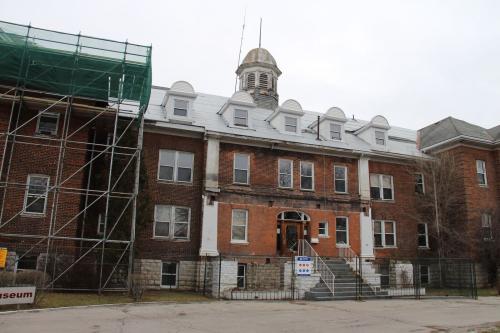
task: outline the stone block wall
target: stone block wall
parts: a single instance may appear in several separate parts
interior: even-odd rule
[[[134,262],[134,269],[135,279],[137,279],[137,282],[143,285],[148,289],[160,289],[161,283],[161,260],[147,259],[135,259]]]
[[[238,261],[226,261],[224,260],[220,262],[214,262],[212,273],[212,294],[214,297],[218,297],[220,293],[220,297],[229,298],[230,296],[230,292],[237,287],[237,277]]]
[[[280,263],[256,264],[252,263],[247,265],[246,280],[247,285],[247,289],[254,290],[272,290],[281,289],[282,283],[282,277],[281,270],[282,264]]]

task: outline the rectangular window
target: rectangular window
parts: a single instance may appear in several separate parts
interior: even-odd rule
[[[38,116],[38,120],[36,129],[36,133],[40,134],[49,135],[55,135],[57,134],[59,118],[59,114],[57,113],[40,112]]]
[[[419,223],[417,226],[418,246],[418,247],[423,248],[427,248],[429,247],[428,238],[428,225],[425,223]]]
[[[186,100],[174,99],[174,115],[176,116],[187,117],[188,110],[188,106],[189,102]]]
[[[249,162],[250,156],[247,154],[234,153],[234,163],[233,168],[234,166],[233,175],[233,182],[239,184],[249,184]]]
[[[185,240],[189,238],[190,218],[190,208],[166,205],[155,205],[154,237],[158,238],[181,239]]]
[[[337,217],[336,220],[336,244],[339,246],[348,246],[349,244],[348,222],[348,218],[346,217]]]
[[[237,287],[241,289],[245,289],[246,287],[246,275],[247,265],[242,263],[238,263],[237,274]]]
[[[301,189],[304,190],[314,190],[314,164],[311,162],[306,162],[302,161],[300,162],[301,182]]]
[[[102,214],[98,214],[97,223],[97,234],[99,235],[103,235],[104,233],[104,226],[105,222],[103,217]]]
[[[486,168],[485,161],[480,160],[476,160],[477,178],[478,183],[482,186],[486,186],[487,184]]]
[[[285,131],[288,132],[297,133],[298,119],[294,117],[291,117],[285,116]]]
[[[192,182],[193,167],[194,159],[194,153],[166,150],[161,149],[159,153],[159,160],[158,179],[163,180],[181,182]]]
[[[237,126],[248,127],[248,110],[236,109],[234,111],[234,125]]]
[[[424,175],[421,173],[416,173],[415,176],[415,192],[420,194],[424,194],[425,192]]]
[[[342,140],[342,126],[339,124],[331,123],[330,126],[330,135],[331,139],[336,140]]]
[[[420,265],[420,281],[421,285],[425,285],[430,283],[430,267],[427,265]]]
[[[386,142],[385,136],[385,132],[381,131],[375,131],[375,140],[377,145],[381,145],[385,146],[385,140]]]
[[[24,203],[24,212],[32,214],[45,214],[46,208],[48,185],[49,187],[49,176],[41,175],[28,175]]]
[[[278,163],[279,165],[279,187],[284,188],[292,188],[293,186],[293,161],[291,160],[279,159]]]
[[[376,220],[373,227],[374,233],[374,247],[396,247],[396,229],[394,221],[390,221]]]
[[[343,166],[334,166],[334,178],[335,192],[340,193],[346,193],[348,192],[347,181],[347,167]]]
[[[483,235],[483,240],[488,241],[493,240],[492,227],[492,215],[483,213],[481,216],[482,231]]]
[[[232,209],[232,221],[231,238],[231,242],[236,243],[247,243],[247,233],[248,215],[248,211],[243,209]]]
[[[162,262],[161,277],[161,287],[164,288],[176,288],[177,286],[178,267],[178,263],[174,262]]]
[[[318,235],[321,237],[328,237],[329,233],[328,232],[328,222],[319,222],[318,231]]]
[[[370,174],[370,186],[371,198],[377,200],[394,200],[393,189],[393,177],[389,175],[374,174]]]

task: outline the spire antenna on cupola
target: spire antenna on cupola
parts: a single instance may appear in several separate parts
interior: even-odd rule
[[[259,48],[261,48],[261,44],[262,28],[262,18],[260,18],[260,22],[259,37]]]

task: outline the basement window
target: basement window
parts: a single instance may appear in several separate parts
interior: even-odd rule
[[[246,287],[246,277],[247,265],[243,263],[238,263],[237,278],[237,287],[241,289],[245,289]]]
[[[161,287],[164,288],[176,288],[177,286],[178,264],[179,263],[173,262],[162,262],[161,277]]]
[[[430,267],[427,265],[420,265],[420,283],[421,285],[425,285],[429,284],[430,280]]]
[[[37,124],[36,131],[37,134],[48,135],[56,135],[57,133],[59,118],[59,114],[57,113],[39,112]]]

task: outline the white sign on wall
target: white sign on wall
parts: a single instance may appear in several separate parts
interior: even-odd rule
[[[32,304],[34,301],[36,288],[33,286],[28,287],[6,287],[0,288],[0,305],[17,304]]]
[[[305,256],[296,256],[295,259],[295,271],[296,275],[303,276],[309,276],[312,274],[313,268],[313,263],[311,257]]]

